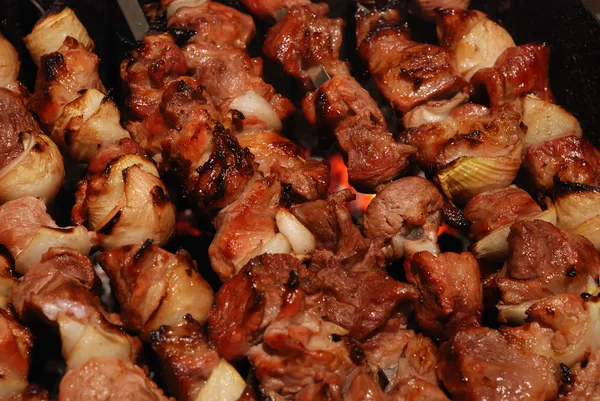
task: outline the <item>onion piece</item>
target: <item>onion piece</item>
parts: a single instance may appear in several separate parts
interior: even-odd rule
[[[206,383],[201,389],[194,401],[235,401],[241,396],[245,389],[246,385],[245,381],[239,374],[236,369],[232,366],[224,359],[220,359],[219,363],[213,370]]]
[[[282,123],[279,117],[269,102],[253,90],[250,90],[232,100],[229,106],[230,109],[240,111],[246,117],[253,117],[266,124],[267,129],[276,131],[280,131],[282,128]]]
[[[445,120],[455,108],[465,103],[469,100],[469,96],[465,93],[459,92],[452,98],[448,100],[434,100],[418,106],[406,113],[403,118],[402,121],[404,128],[415,128],[424,124],[431,124]]]
[[[506,323],[517,326],[522,324],[526,322],[527,318],[527,311],[531,306],[540,300],[534,300],[515,305],[509,305],[499,304],[495,307],[499,310],[498,321],[501,323]]]
[[[160,2],[164,5],[162,6],[167,5],[167,20],[171,19],[171,18],[180,8],[189,7],[198,7],[206,3],[209,0],[163,0]]]
[[[175,207],[166,197],[167,192],[153,163],[145,157],[129,154],[120,157],[109,164],[109,172],[103,187],[96,193],[91,194],[87,199],[88,219],[91,229],[96,231],[101,245],[104,249],[114,249],[126,245],[142,243],[148,239],[152,239],[159,246],[164,245],[170,238],[174,232],[175,226]]]
[[[87,361],[92,357],[101,356],[111,357],[128,361],[135,361],[137,355],[137,351],[133,349],[125,334],[115,331],[114,333],[103,329],[100,325],[91,323],[89,324],[84,324],[61,313],[57,318],[57,322],[59,329],[62,346],[62,353],[69,370],[76,368]]]
[[[558,219],[558,227],[562,229],[570,232],[578,226],[600,214],[600,188],[584,185],[565,183],[561,183],[555,187],[555,201]]]
[[[521,163],[521,157],[502,156],[498,157],[467,157],[455,160],[448,165],[437,172],[436,177],[442,190],[447,197],[460,204],[464,204],[472,197],[483,192],[504,188],[511,184],[515,178],[519,170]],[[514,153],[521,154],[521,147],[517,146]]]
[[[75,39],[88,50],[93,50],[94,44],[87,31],[75,14],[70,8],[66,7],[61,11],[48,13],[39,21],[35,25],[31,33],[24,38],[25,44],[34,62],[39,69],[41,56],[57,51],[63,44],[66,37],[71,37]]]
[[[57,146],[46,135],[23,132],[20,139],[24,148],[20,155],[14,159],[0,171],[0,204],[20,198],[30,196],[39,198],[46,204],[53,200],[61,187],[65,174],[63,159]]]
[[[117,142],[121,139],[130,137],[128,132],[121,127],[119,110],[111,99],[107,98],[105,94],[95,89],[90,89],[77,99],[65,106],[61,115],[55,122],[51,138],[75,160],[87,163],[101,147]]]
[[[581,235],[591,241],[594,246],[596,250],[600,251],[600,214],[583,223],[570,231],[573,234]]]
[[[277,233],[269,240],[262,246],[258,254],[287,254],[292,252],[292,246],[286,237],[281,233]]]
[[[526,133],[523,139],[523,155],[527,150],[527,148],[540,146],[544,142],[568,136],[582,137],[582,129],[577,119],[567,111],[561,107],[557,105],[528,94],[524,96],[520,99],[520,104],[522,121],[527,127]]]
[[[0,34],[0,87],[4,88],[9,86],[17,80],[20,68],[19,56],[16,50],[9,41]]]
[[[287,239],[290,243],[295,254],[300,255],[308,255],[313,253],[316,247],[316,241],[314,235],[303,225],[299,222],[295,216],[284,208],[280,208],[276,214],[276,223],[279,230]]]
[[[504,260],[508,254],[508,237],[512,223],[498,228],[494,230],[477,242],[471,247],[471,251],[477,259],[484,259],[496,261]],[[557,225],[557,212],[553,202],[548,198],[546,198],[546,209],[535,215],[526,217],[518,220],[541,220]]]
[[[65,247],[73,249],[84,255],[89,255],[92,245],[90,239],[90,235],[85,227],[79,226],[75,227],[61,228],[48,227],[42,226],[37,233],[29,243],[18,255],[15,260],[15,270],[22,275],[26,274],[29,267],[35,263],[40,261],[43,255],[52,247]]]

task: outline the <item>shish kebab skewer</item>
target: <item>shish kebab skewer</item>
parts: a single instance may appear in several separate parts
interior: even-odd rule
[[[145,156],[145,152],[131,140],[128,133],[120,125],[120,114],[114,102],[104,94],[104,88],[97,74],[98,57],[89,51],[93,46],[93,42],[70,8],[59,10],[51,9],[34,27],[32,31],[24,40],[36,64],[40,66],[35,91],[27,105],[38,116],[43,128],[59,145],[64,153],[81,163],[88,163],[87,178],[79,182],[76,196],[77,202],[72,211],[72,220],[79,225],[87,222],[89,229],[97,233],[100,246],[106,250],[129,244],[139,244],[150,238],[160,244],[165,244],[174,232],[175,220],[175,209],[152,161]]]

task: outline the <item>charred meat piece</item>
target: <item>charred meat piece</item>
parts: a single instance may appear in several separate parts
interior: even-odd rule
[[[417,299],[418,295],[416,289],[410,285],[395,280],[382,268],[377,263],[377,244],[372,244],[363,253],[355,256],[354,261],[342,260],[328,251],[316,251],[309,269],[311,274],[309,283],[312,289],[318,288],[322,291],[325,304],[325,315],[327,319],[347,329],[354,338],[362,340],[386,324],[393,311],[401,309],[406,309],[409,302]]]
[[[168,400],[154,382],[150,380],[141,368],[127,361],[108,357],[93,357],[79,367],[68,372],[61,380],[58,401],[91,401],[120,400],[143,401],[164,401]]]
[[[325,123],[331,127],[338,145],[346,160],[350,183],[359,190],[368,191],[373,191],[376,186],[389,181],[401,174],[408,167],[409,158],[414,152],[414,148],[395,141],[391,134],[387,131],[384,118],[376,103],[354,78],[344,75],[334,77],[321,86],[317,91],[307,94],[303,101],[303,109],[308,120],[313,124],[319,122]]]
[[[496,61],[505,50],[516,46],[512,38],[505,29],[488,18],[486,14],[476,10],[458,9],[449,7],[436,11],[436,19],[439,42],[452,53],[457,72],[468,82],[474,74],[481,69],[494,67]]]
[[[127,83],[128,95],[126,103],[132,118],[141,119],[152,114],[158,107],[162,99],[163,92],[170,83],[188,72],[187,66],[184,54],[179,48],[170,34],[149,34],[144,37],[138,47],[132,52],[130,56],[121,63],[120,71],[121,79]]]
[[[478,91],[486,95],[491,106],[512,102],[525,93],[530,93],[544,100],[554,102],[554,97],[550,89],[548,72],[549,68],[550,46],[543,44],[528,44],[509,48],[499,56],[493,67],[481,69],[474,74],[471,81],[475,89],[475,95],[479,96]]]
[[[279,176],[282,183],[291,185],[290,191],[297,201],[314,200],[325,197],[330,183],[330,169],[328,163],[312,159],[303,159],[303,153],[297,144],[275,131],[249,131],[237,134],[236,138],[242,148],[248,148],[253,155],[259,170],[266,176],[273,173]]]
[[[27,321],[33,321],[37,318],[58,329],[61,338],[63,355],[69,369],[77,368],[93,356],[105,356],[130,361],[135,361],[141,348],[140,340],[130,336],[122,331],[120,317],[116,314],[106,313],[97,296],[90,292],[96,285],[98,279],[88,258],[72,250],[64,248],[52,248],[43,258],[41,262],[37,263],[30,267],[22,282],[14,289],[12,297],[13,305],[19,317]]]
[[[502,300],[506,304],[513,305],[535,300],[562,293],[575,293],[594,292],[597,287],[597,283],[600,270],[600,257],[591,243],[583,237],[565,232],[551,224],[541,220],[519,221],[512,225],[508,239],[510,252],[509,258],[506,262],[504,268],[495,281],[496,285],[500,291]]]
[[[496,229],[526,217],[535,215],[541,212],[541,208],[531,197],[527,192],[513,185],[506,188],[485,192],[474,197],[467,204],[464,210],[464,216],[470,223],[470,237],[476,241],[480,240]]]
[[[255,26],[252,17],[233,8],[213,1],[207,1],[198,6],[184,6],[178,9],[168,18],[167,27],[172,30],[182,30],[189,35],[193,35],[188,40],[193,43],[204,44],[209,44],[217,48],[226,47],[245,48],[254,35],[255,31]]]
[[[523,134],[519,125],[520,117],[515,108],[509,105],[490,109],[470,103],[459,107],[452,112],[447,119],[440,122],[425,125],[407,130],[403,134],[405,142],[417,148],[417,159],[422,168],[428,171],[434,171],[460,158],[481,156],[490,157],[499,157],[511,155],[515,153],[515,157],[520,157],[521,138]],[[516,147],[519,152],[515,152]]]
[[[370,202],[363,218],[363,228],[367,237],[384,243],[391,259],[397,259],[423,250],[427,250],[435,254],[439,252],[437,245],[437,234],[441,218],[441,210],[444,203],[443,197],[435,186],[426,179],[419,177],[405,177],[386,185],[377,192],[377,196]]]
[[[259,253],[263,245],[277,234],[277,228],[275,219],[281,195],[281,184],[274,175],[252,182],[238,199],[220,211],[214,220],[216,234],[209,248],[209,253],[212,267],[223,281],[232,277],[254,256]]]
[[[188,315],[185,322],[178,326],[162,326],[156,331],[152,333],[152,347],[159,359],[163,377],[170,391],[177,395],[178,399],[189,401],[196,400],[199,392],[206,383],[213,371],[219,363],[219,356],[216,351],[209,347],[203,326],[194,320]]]
[[[446,50],[437,46],[412,42],[407,27],[402,25],[400,11],[394,8],[376,8],[369,10],[363,7],[357,11],[357,43],[362,58],[367,61],[369,71],[383,95],[401,112],[405,113],[415,107],[428,101],[452,97],[467,84],[456,72],[451,54]]]
[[[321,66],[330,76],[341,75],[350,75],[348,64],[339,59],[339,54],[342,41],[342,31],[345,24],[341,18],[332,19],[327,17],[329,9],[326,3],[313,4],[299,5],[292,8],[271,28],[263,46],[263,51],[267,58],[275,60],[281,64],[285,72],[301,81],[306,88],[313,88]]]
[[[28,106],[38,117],[43,128],[46,132],[51,131],[55,121],[61,114],[66,105],[80,96],[80,91],[84,90],[93,89],[104,91],[98,72],[99,58],[74,39],[67,36],[62,47],[56,52],[41,56],[41,66],[38,72],[35,92],[29,101]]]
[[[256,376],[267,396],[291,399],[303,390],[320,382],[339,381],[347,376],[364,355],[360,346],[350,339],[339,339],[346,333],[344,329],[321,318],[320,310],[307,308],[305,295],[301,289],[290,287],[283,298],[283,304],[277,317],[265,330],[262,343],[251,348],[247,356],[255,369]]]
[[[305,276],[305,269],[295,257],[283,254],[273,255],[264,254],[253,259],[239,272],[225,283],[216,294],[215,301],[216,305],[209,317],[209,332],[211,344],[215,345],[220,355],[229,360],[237,359],[246,355],[251,346],[257,344],[261,341],[264,329],[277,317],[282,306],[286,283],[297,284],[298,280]]]
[[[293,112],[294,108],[290,100],[275,92],[274,88],[262,79],[262,58],[251,58],[244,49],[224,48],[215,48],[202,44],[191,43],[183,47],[188,66],[196,79],[204,86],[221,112],[225,113],[232,109],[239,109],[235,101],[245,95],[258,95],[257,102],[263,103],[260,107],[270,108],[279,120],[283,120]]]
[[[524,166],[536,189],[543,192],[551,192],[554,187],[555,180],[600,187],[600,151],[584,139],[576,136],[568,136],[545,142],[541,146],[528,148],[524,161]]]
[[[544,357],[524,352],[514,347],[498,332],[492,329],[471,327],[457,331],[450,339],[440,347],[440,360],[437,370],[438,377],[443,381],[445,387],[455,399],[474,401],[493,400],[528,400],[549,401],[555,399],[558,393],[560,374],[557,365]]]
[[[140,246],[131,245],[102,253],[98,258],[98,262],[110,277],[113,291],[121,307],[121,315],[126,326],[134,332],[141,332],[145,338],[153,331],[164,325],[171,325],[175,326],[184,322],[184,317],[188,315],[200,323],[206,322],[214,299],[212,289],[197,271],[196,267],[188,254],[183,251],[173,254],[161,249],[149,241]]]
[[[405,271],[408,282],[416,286],[421,294],[420,299],[414,302],[414,315],[420,328],[433,337],[438,338],[449,338],[453,332],[462,327],[477,326],[481,323],[481,318],[483,310],[483,293],[480,276],[479,265],[470,252],[459,254],[449,252],[441,254],[437,257],[428,252],[420,252],[405,260]]]
[[[503,326],[500,330],[507,340],[516,346],[528,352],[550,358],[567,367],[571,367],[585,360],[588,354],[597,350],[600,345],[598,338],[600,319],[600,305],[597,298],[586,293],[582,295],[570,293],[554,296],[533,304],[526,312],[527,318],[525,324],[517,327]]]

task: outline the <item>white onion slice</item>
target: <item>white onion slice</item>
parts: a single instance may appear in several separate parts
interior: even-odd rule
[[[312,254],[316,247],[316,242],[313,234],[303,225],[297,220],[295,216],[284,208],[280,208],[276,214],[276,223],[279,230],[287,239],[290,243],[295,253],[299,255],[305,255]]]
[[[173,0],[168,3],[167,10],[167,21],[180,9],[186,7],[198,7],[202,5],[209,0]]]
[[[244,379],[240,376],[236,369],[223,359],[220,359],[219,364],[215,367],[207,381],[196,397],[194,401],[235,401],[241,396],[246,386]]]
[[[237,110],[243,113],[245,117],[255,117],[266,124],[268,129],[276,131],[280,131],[282,127],[282,123],[274,109],[268,101],[254,91],[250,90],[234,99],[228,108]]]

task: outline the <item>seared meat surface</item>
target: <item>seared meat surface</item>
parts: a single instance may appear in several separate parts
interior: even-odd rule
[[[464,211],[464,215],[471,225],[469,234],[472,239],[477,241],[483,238],[496,229],[528,216],[532,216],[541,212],[541,208],[531,197],[527,192],[513,185],[506,188],[485,192],[476,196],[469,201],[465,207]]]
[[[81,400],[100,401],[124,400],[139,401],[164,401],[168,400],[154,382],[152,382],[141,368],[129,362],[110,357],[93,357],[76,369],[69,371],[63,378],[60,385],[58,401],[77,401]]]
[[[440,361],[436,372],[453,398],[464,400],[507,400],[530,400],[549,401],[555,399],[558,393],[560,376],[558,367],[547,358],[522,351],[513,346],[498,332],[492,329],[475,327],[458,330],[440,349]]]
[[[420,328],[433,338],[448,338],[459,328],[480,325],[483,308],[483,294],[480,275],[479,266],[472,254],[465,252],[458,254],[449,252],[441,254],[437,257],[425,251],[413,255],[405,261],[405,271],[408,282],[416,286],[420,293],[420,299],[414,302],[414,315]]]
[[[597,282],[600,272],[600,257],[591,243],[583,237],[565,232],[551,224],[540,220],[532,221],[518,221],[511,226],[508,240],[510,252],[503,270],[495,280],[503,302],[512,305],[533,300],[541,299],[551,295],[570,292],[575,293],[589,292],[590,282]]]
[[[346,75],[338,75],[329,80],[317,90],[306,95],[303,101],[303,109],[308,120],[312,123],[322,122],[328,124],[331,128],[348,167],[349,182],[358,189],[371,192],[378,185],[389,181],[401,174],[408,166],[409,158],[414,152],[414,147],[397,142],[387,130],[383,116],[376,103],[354,78]]]
[[[524,166],[535,188],[543,192],[551,192],[554,187],[556,178],[561,181],[600,187],[600,151],[584,139],[576,136],[568,136],[548,141],[537,147],[528,147],[524,162]]]
[[[263,47],[263,51],[266,57],[281,64],[285,72],[301,81],[306,88],[313,88],[314,84],[310,81],[318,74],[318,70],[321,66],[330,76],[350,75],[349,66],[338,58],[342,41],[342,31],[345,24],[341,18],[333,19],[326,16],[329,10],[326,3],[300,5],[292,8],[271,28]]]
[[[400,11],[392,7],[368,9],[364,7],[357,11],[357,42],[360,55],[367,63],[369,71],[383,94],[399,112],[405,113],[417,106],[431,100],[450,98],[462,89],[467,84],[456,72],[451,54],[446,50],[437,46],[418,43],[411,40],[408,30],[402,23]]]

